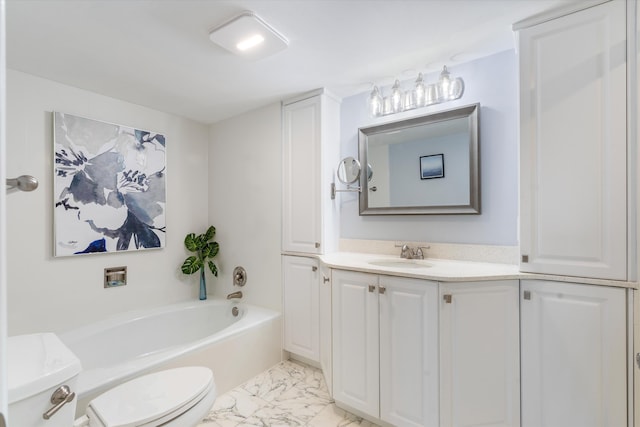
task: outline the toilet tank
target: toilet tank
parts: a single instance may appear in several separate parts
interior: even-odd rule
[[[73,424],[77,400],[77,397],[62,406],[60,410],[53,415],[46,421],[42,415],[54,406],[51,402],[51,396],[60,386],[67,385],[73,392],[76,387],[77,378],[81,368],[80,360],[52,333],[39,333],[35,334],[14,336],[8,338],[8,426],[25,427],[68,427]]]

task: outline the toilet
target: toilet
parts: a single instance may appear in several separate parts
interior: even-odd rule
[[[74,420],[78,398],[73,391],[77,383],[77,377],[81,370],[80,361],[52,332],[9,337],[8,342],[9,427],[195,427],[208,413],[216,397],[216,388],[211,370],[204,367],[185,367],[170,369],[142,376],[118,385],[92,400],[86,410],[86,414]],[[64,403],[54,404],[51,397],[55,392]],[[54,406],[60,406],[55,412]],[[46,420],[45,413],[50,417]]]

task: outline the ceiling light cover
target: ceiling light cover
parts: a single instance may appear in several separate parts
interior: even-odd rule
[[[267,57],[287,48],[289,42],[286,38],[257,15],[249,10],[244,12],[212,30],[209,35],[210,39],[222,47],[233,53],[248,59],[257,60]]]

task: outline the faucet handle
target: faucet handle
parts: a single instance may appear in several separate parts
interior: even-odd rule
[[[414,257],[418,259],[424,259],[424,254],[423,249],[425,250],[430,249],[430,246],[420,246],[419,248],[418,246],[414,253]]]
[[[404,244],[401,249],[401,252],[400,257],[410,259],[412,254],[411,248],[406,244]]]

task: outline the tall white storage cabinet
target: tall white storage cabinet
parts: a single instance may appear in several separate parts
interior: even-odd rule
[[[339,142],[340,120],[339,102],[332,96],[321,90],[294,100],[283,103],[283,199],[282,248],[283,252],[292,252],[308,254],[322,254],[337,250],[339,235],[339,207],[335,200],[331,200],[330,186],[339,160]]]
[[[339,234],[339,207],[335,200],[331,200],[330,186],[339,160],[340,109],[338,100],[323,90],[318,90],[287,101],[283,102],[283,179],[282,240],[284,339],[284,349],[311,362],[322,364],[323,368],[330,369],[330,360],[326,356],[327,349],[321,349],[321,331],[324,337],[331,333],[330,324],[320,328],[320,320],[330,320],[330,304],[326,304],[327,294],[323,293],[322,314],[320,287],[321,273],[316,255],[337,250]]]
[[[520,207],[520,224],[521,271],[575,276],[625,280],[627,276],[626,89],[626,5],[624,0],[612,1],[543,22],[524,22],[513,25],[519,32],[521,178]]]
[[[440,365],[441,427],[478,427],[482,426],[505,427],[516,427],[520,425],[519,309],[519,282],[514,280],[456,283],[440,283]]]
[[[582,427],[627,426],[627,406],[626,305],[625,290],[620,288],[551,282],[522,280],[521,284],[522,390],[522,427]]]

